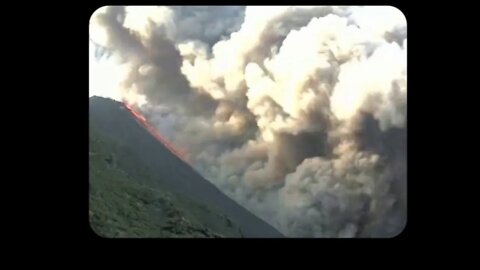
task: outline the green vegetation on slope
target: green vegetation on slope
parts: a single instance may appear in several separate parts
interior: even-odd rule
[[[98,134],[93,126],[90,126],[90,208],[89,212],[91,228],[99,235],[105,237],[241,237],[238,227],[223,215],[218,214],[213,207],[203,205],[172,193],[162,187],[161,180],[150,177],[149,171],[135,155],[125,147]]]

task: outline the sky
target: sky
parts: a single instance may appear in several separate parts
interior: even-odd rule
[[[360,7],[304,6],[297,7],[281,6],[218,6],[120,7],[101,7],[92,16],[90,22],[90,96],[97,95],[136,104],[151,123],[175,145],[181,145],[186,152],[188,161],[206,178],[226,194],[286,235],[292,237],[391,237],[401,232],[406,222],[406,116],[407,100],[406,65],[407,37],[406,19],[401,11],[391,6]]]

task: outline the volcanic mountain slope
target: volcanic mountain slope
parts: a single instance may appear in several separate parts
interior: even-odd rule
[[[225,195],[212,184],[201,176],[187,164],[171,152],[140,124],[125,107],[122,103],[109,99],[98,97],[91,97],[89,103],[90,137],[90,221],[92,229],[99,235],[107,237],[284,237],[279,232]]]

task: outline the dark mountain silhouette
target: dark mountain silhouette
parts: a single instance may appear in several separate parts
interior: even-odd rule
[[[97,145],[111,144],[122,150],[116,152],[117,157],[111,157],[104,159],[105,168],[115,167],[125,173],[127,178],[136,178],[129,183],[141,184],[154,191],[168,193],[177,199],[169,201],[169,205],[174,208],[180,209],[178,213],[184,213],[190,223],[195,223],[198,228],[189,231],[202,230],[203,236],[212,237],[219,235],[230,237],[284,237],[277,230],[241,206],[224,194],[211,183],[205,179],[190,166],[176,156],[150,134],[131,114],[122,103],[109,99],[98,97],[91,97],[89,101],[90,139],[92,149],[92,138],[96,138]],[[175,222],[170,222],[170,229],[175,228]],[[156,215],[155,209],[147,215]],[[139,171],[146,172],[144,176],[138,173]],[[92,178],[92,156],[91,158],[91,176]],[[187,234],[196,238],[196,234]],[[89,155],[96,155],[92,151]],[[151,225],[152,229],[157,225]]]

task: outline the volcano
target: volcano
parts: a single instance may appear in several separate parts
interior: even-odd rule
[[[121,158],[107,158],[107,169],[113,166],[128,175],[139,171],[139,167],[146,168],[150,174],[149,181],[144,181],[135,176],[135,181],[143,184],[147,183],[148,189],[168,192],[191,203],[177,207],[180,212],[185,212],[185,217],[191,216],[201,227],[212,231],[221,230],[224,222],[231,227],[231,222],[238,230],[239,234],[231,234],[231,237],[262,238],[278,238],[284,236],[267,223],[235,202],[197,172],[183,159],[182,153],[170,145],[155,129],[151,127],[143,116],[130,106],[110,99],[94,96],[89,99],[90,140],[92,145],[93,130],[103,138],[129,151],[125,156],[126,160],[132,156],[138,157],[138,162],[127,161],[122,163]],[[160,210],[147,212],[154,219],[158,219],[161,224],[162,215]],[[90,169],[92,178],[92,171],[98,171],[98,167],[94,169],[91,161]],[[198,211],[193,209],[210,209],[210,213]],[[179,223],[171,223],[170,227],[173,231]],[[120,191],[116,192],[119,197],[123,196]],[[171,202],[172,207],[176,208],[175,202]],[[220,216],[225,219],[210,218]],[[177,220],[185,220],[183,216]],[[102,216],[97,219],[102,221]],[[100,181],[98,177],[94,181]],[[124,224],[130,224],[128,220]],[[154,231],[156,225],[152,225]],[[91,151],[91,155],[96,155]],[[143,211],[140,206],[139,211]]]
[[[162,144],[172,153],[179,158],[188,163],[185,158],[185,154],[174,147],[169,141],[165,139],[157,129],[150,124],[147,120],[141,113],[141,112],[132,105],[126,102],[128,101],[123,101],[123,103],[125,107],[137,120],[145,129],[149,131],[151,135],[155,138]]]

